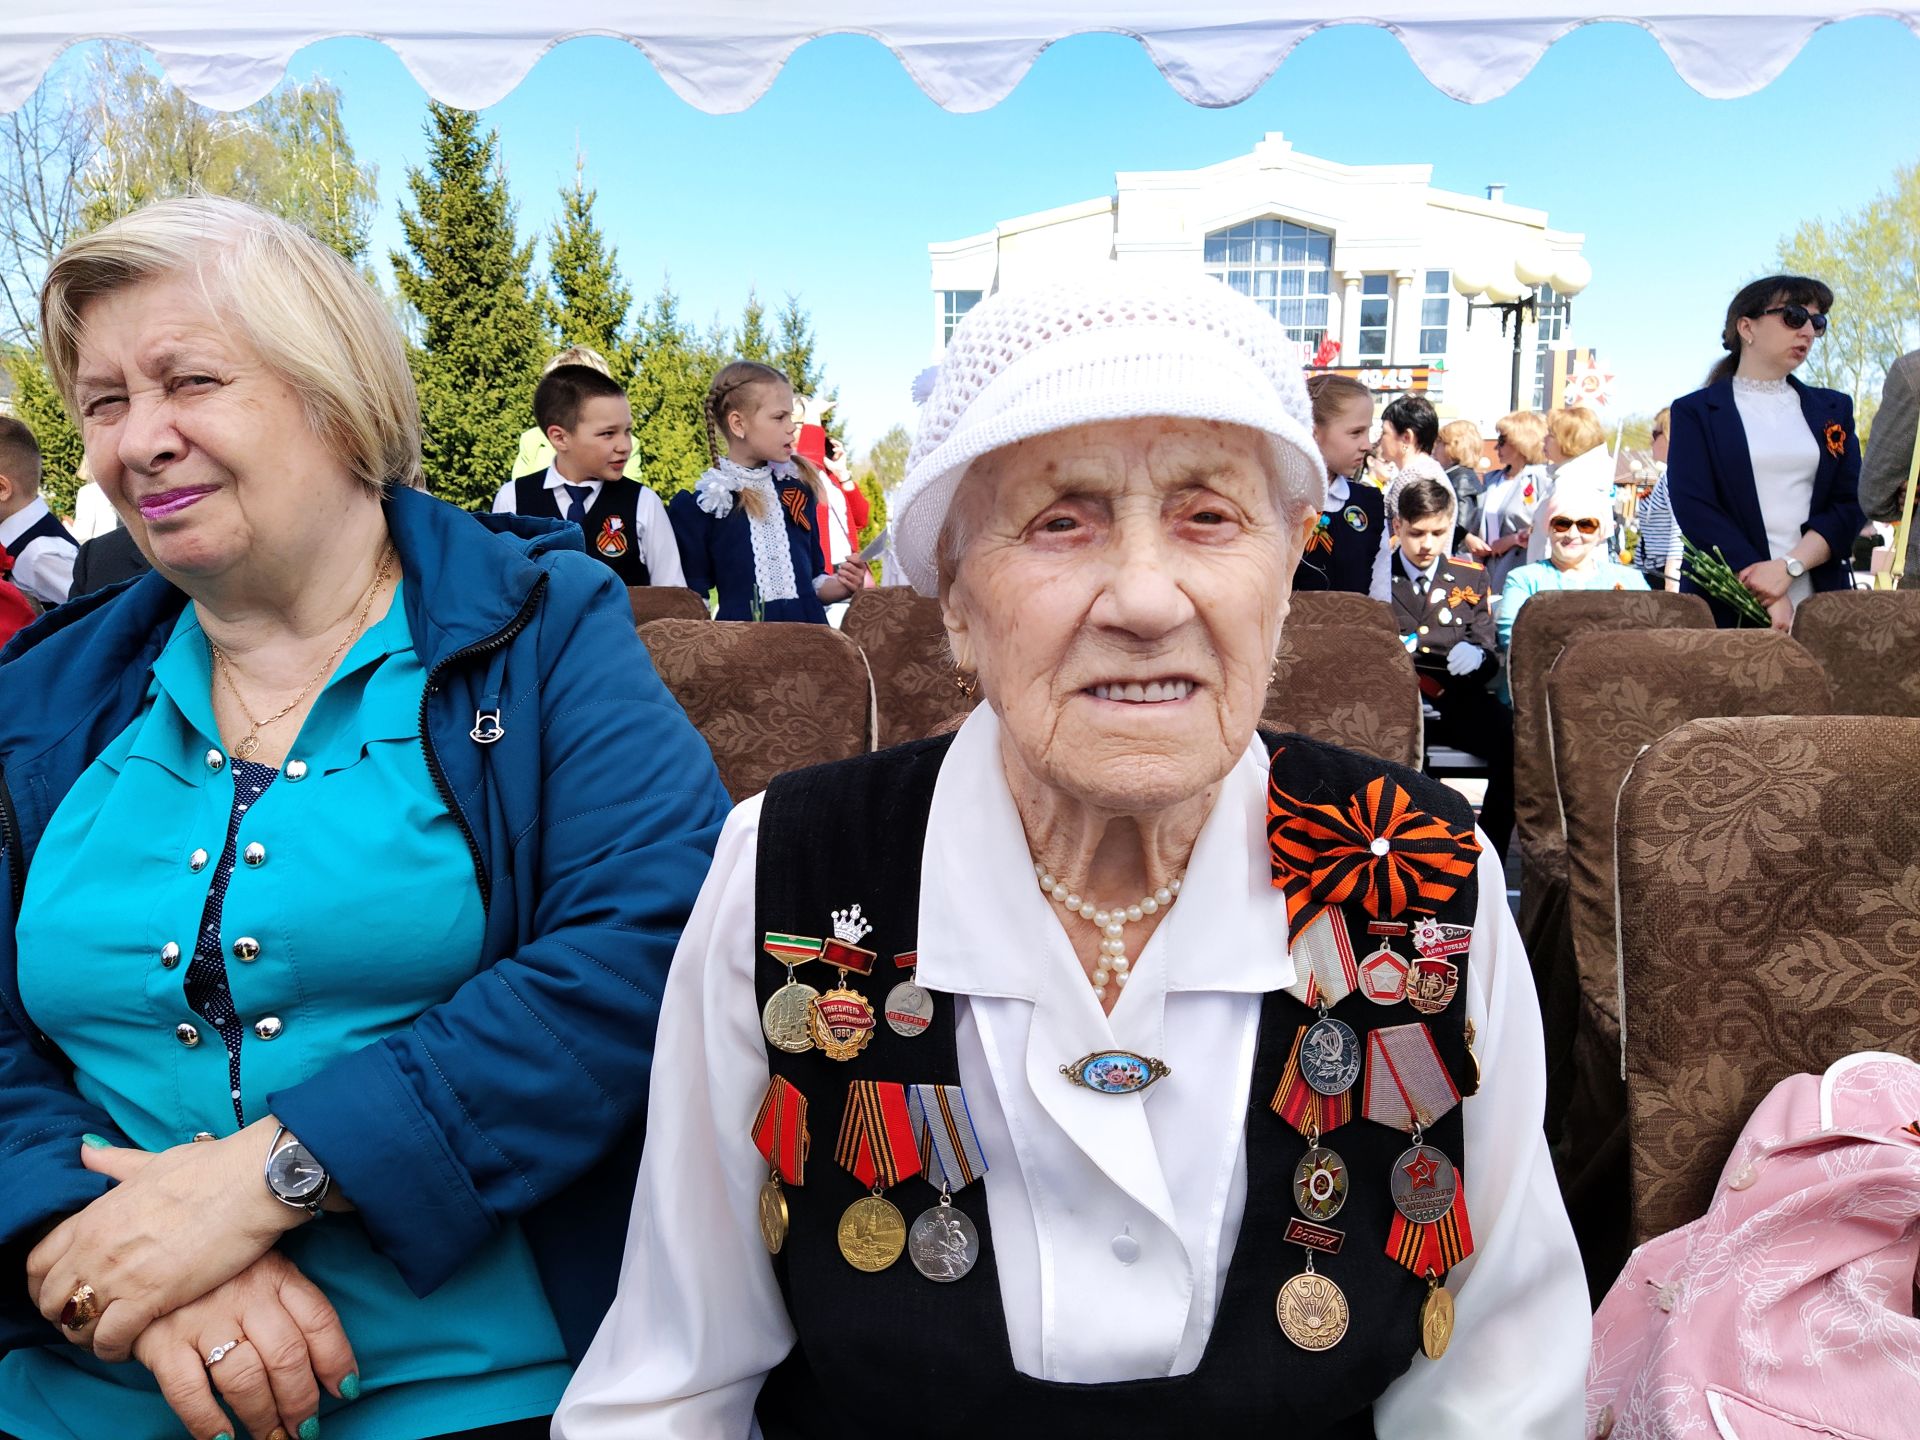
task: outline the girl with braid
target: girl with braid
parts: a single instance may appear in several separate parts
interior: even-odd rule
[[[704,404],[711,466],[691,490],[675,496],[668,508],[688,586],[698,593],[718,591],[717,619],[826,622],[825,605],[849,598],[863,584],[863,567],[851,560],[828,572],[814,518],[824,490],[814,467],[794,452],[793,393],[785,376],[769,365],[737,360],[719,370]]]

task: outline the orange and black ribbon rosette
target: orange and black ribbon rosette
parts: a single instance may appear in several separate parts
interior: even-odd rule
[[[1827,450],[1835,457],[1843,456],[1846,447],[1847,435],[1845,428],[1841,423],[1834,421],[1827,424],[1824,430],[1824,439]]]
[[[1477,604],[1480,599],[1480,592],[1472,587],[1462,586],[1454,586],[1450,591],[1447,602],[1450,607],[1456,607],[1464,605],[1471,606]]]
[[[1480,847],[1472,832],[1455,832],[1443,820],[1416,807],[1407,791],[1387,776],[1374,779],[1343,805],[1305,803],[1285,791],[1276,779],[1270,782],[1268,831],[1274,885],[1287,895],[1290,928],[1296,932],[1325,908],[1358,901],[1375,920],[1390,920],[1409,912],[1433,913],[1456,894],[1475,867]]]

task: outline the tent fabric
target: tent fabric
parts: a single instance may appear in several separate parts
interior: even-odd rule
[[[1630,15],[1560,0],[1389,0],[1354,18],[1326,11],[1317,0],[814,0],[803,19],[791,0],[407,0],[277,0],[240,7],[227,0],[7,0],[0,8],[0,112],[23,104],[64,48],[91,39],[122,38],[149,47],[173,83],[207,106],[234,110],[259,99],[279,81],[296,50],[315,41],[347,35],[375,38],[393,48],[431,96],[461,108],[483,108],[506,96],[550,48],[583,34],[623,38],[646,54],[666,82],[687,102],[712,114],[744,110],[766,92],[794,51],[812,37],[864,33],[888,47],[928,97],[952,112],[978,112],[1005,98],[1047,46],[1072,34],[1103,32],[1134,36],[1179,95],[1200,106],[1227,106],[1249,98],[1306,36],[1334,24],[1375,24],[1395,34],[1430,82],[1459,101],[1477,103],[1499,97],[1519,82],[1553,42],[1581,25],[1610,20],[1640,25],[1654,36],[1687,84],[1711,98],[1753,93],[1776,77],[1820,26],[1860,14],[1895,18],[1920,34],[1920,9],[1782,0],[1643,0]]]

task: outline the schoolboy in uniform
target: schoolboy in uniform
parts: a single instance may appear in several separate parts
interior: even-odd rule
[[[605,374],[584,365],[564,365],[551,370],[535,388],[535,420],[555,451],[549,468],[509,482],[496,495],[493,512],[558,517],[580,524],[588,552],[613,569],[627,586],[686,584],[676,543],[664,505],[652,490],[622,475],[632,451],[631,411],[624,390]]]
[[[64,604],[69,594],[78,543],[41,498],[42,456],[31,428],[15,418],[0,416],[0,547],[11,559],[11,582],[41,607]]]

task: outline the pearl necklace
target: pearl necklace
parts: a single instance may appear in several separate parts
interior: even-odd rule
[[[1107,997],[1109,980],[1115,987],[1125,987],[1131,966],[1124,934],[1126,926],[1171,905],[1181,891],[1182,877],[1177,876],[1133,905],[1112,910],[1100,909],[1051,875],[1042,864],[1035,863],[1034,871],[1042,890],[1066,910],[1094,923],[1103,930],[1100,958],[1091,976],[1094,992],[1102,1001]]]

